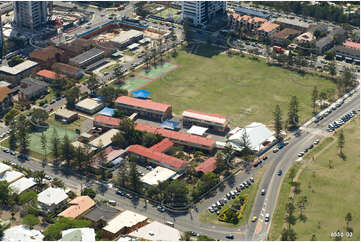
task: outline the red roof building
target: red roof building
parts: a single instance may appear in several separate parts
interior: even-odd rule
[[[353,42],[349,41],[347,41],[343,44],[346,48],[347,47],[360,50],[360,43]]]
[[[209,172],[213,172],[216,168],[216,158],[214,157],[212,157],[206,160],[195,168],[196,171],[200,172],[200,171],[204,173],[205,174]]]
[[[189,134],[184,133],[170,130],[168,130],[158,127],[150,125],[145,124],[137,123],[135,127],[136,130],[145,131],[152,133],[159,134],[164,137],[169,139],[173,142],[179,144],[196,148],[211,151],[215,146],[216,140]]]
[[[166,138],[164,139],[158,143],[149,148],[150,149],[154,151],[163,153],[165,152],[175,144],[167,138]]]
[[[196,125],[222,132],[226,130],[228,123],[228,119],[224,116],[217,114],[205,113],[193,110],[186,110],[182,113],[183,121],[183,126],[188,127],[193,126],[191,125]]]
[[[149,162],[156,164],[169,169],[177,171],[185,167],[186,163],[186,162],[182,160],[172,156],[170,156],[160,152],[152,150],[152,149],[144,147],[140,145],[132,145],[127,148],[128,153],[129,152],[139,157],[137,158],[142,158]]]
[[[93,125],[96,127],[106,128],[110,128],[110,129],[119,127],[121,120],[122,119],[116,118],[115,118],[103,115],[99,115],[95,117],[93,121]]]
[[[115,104],[117,108],[123,109],[129,113],[138,113],[138,115],[148,118],[161,120],[165,120],[171,118],[172,114],[172,107],[171,105],[154,102],[151,100],[145,100],[131,97],[127,96],[121,96],[116,99]]]
[[[48,81],[51,81],[60,79],[65,78],[65,75],[60,74],[56,74],[55,72],[49,70],[43,69],[36,73],[39,76],[43,78]]]

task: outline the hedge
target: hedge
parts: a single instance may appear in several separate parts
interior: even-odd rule
[[[222,209],[220,213],[217,217],[219,221],[237,224],[239,220],[243,217],[243,213],[246,207],[247,202],[248,198],[248,194],[246,194],[242,196],[240,195],[236,198],[232,204]],[[240,207],[237,211],[235,214],[233,210],[231,209],[238,205],[240,205]],[[236,218],[233,216],[236,215]]]

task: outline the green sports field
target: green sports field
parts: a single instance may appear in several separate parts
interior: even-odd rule
[[[312,101],[311,97],[313,88],[317,86],[319,91],[328,90],[336,93],[336,85],[330,81],[315,75],[303,75],[275,66],[268,66],[263,59],[256,61],[246,57],[230,57],[225,54],[217,54],[215,47],[200,46],[197,54],[188,53],[182,50],[178,52],[178,56],[169,61],[178,65],[178,68],[147,86],[147,90],[152,92],[152,100],[173,105],[174,114],[180,114],[186,109],[192,109],[206,112],[222,114],[230,118],[232,124],[245,125],[251,122],[261,122],[267,125],[272,125],[272,114],[276,104],[280,104],[282,113],[285,121],[290,97],[294,95],[298,97],[301,122],[305,121],[312,116]]]

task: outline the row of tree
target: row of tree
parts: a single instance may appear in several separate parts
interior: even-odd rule
[[[268,6],[279,11],[280,10],[287,13],[292,12],[298,15],[308,16],[314,18],[318,21],[319,20],[326,20],[331,22],[335,22],[338,24],[351,24],[355,26],[360,26],[360,16],[359,11],[355,11],[354,13],[346,14],[343,8],[339,6],[332,6],[327,2],[320,2],[317,4],[311,4],[311,2],[304,2],[292,1],[278,2],[263,1],[259,2],[254,2],[255,5],[260,4],[264,6]]]

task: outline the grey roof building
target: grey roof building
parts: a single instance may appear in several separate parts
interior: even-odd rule
[[[81,54],[70,59],[69,58],[69,63],[77,66],[83,68],[88,66],[94,63],[103,58],[104,58],[104,51],[96,48],[93,48]]]
[[[339,45],[334,48],[336,52],[336,56],[337,58],[337,55],[341,56],[345,58],[350,58],[356,60],[360,60],[360,51],[358,49],[350,48],[343,46]]]
[[[120,211],[103,203],[97,203],[92,209],[82,216],[83,217],[90,220],[94,223],[100,226],[104,226],[111,220],[119,214],[120,214]]]
[[[24,79],[22,79],[21,82],[19,89],[19,100],[26,101],[40,97],[42,95],[47,93],[47,91],[49,84],[45,82],[34,79],[30,77]]]
[[[296,19],[291,19],[282,17],[278,17],[274,22],[279,24],[282,25],[287,28],[291,28],[299,30],[304,32],[307,31],[310,26],[311,25],[305,22],[300,21]]]
[[[315,43],[318,54],[322,54],[333,46],[333,37],[329,35],[320,39]]]

